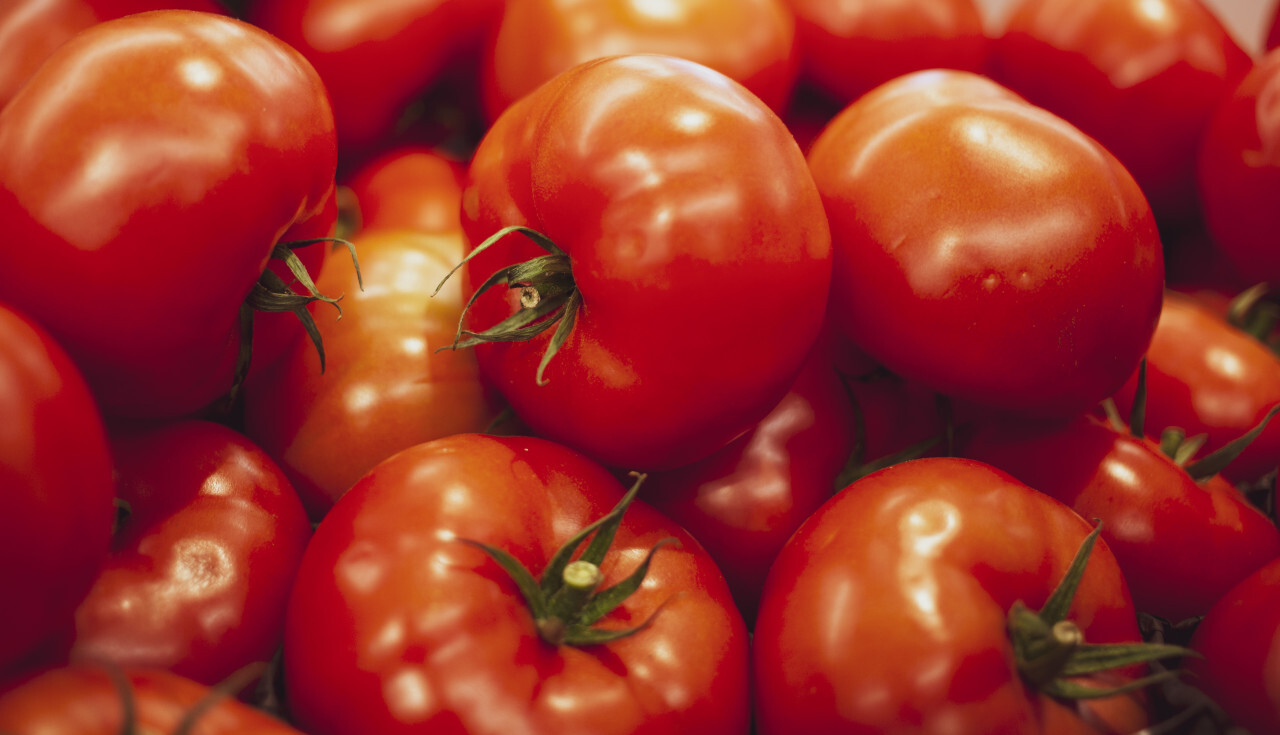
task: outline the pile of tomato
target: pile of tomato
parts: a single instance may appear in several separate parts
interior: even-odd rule
[[[1000,18],[969,0],[41,0],[6,0],[0,8],[0,488],[0,734],[149,733],[467,734],[1280,733],[1280,537],[1274,496],[1280,453],[1280,76],[1280,21],[1257,30],[1264,49],[1247,51],[1204,0],[1015,0]]]

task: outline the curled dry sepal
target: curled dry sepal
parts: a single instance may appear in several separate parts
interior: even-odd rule
[[[598,628],[593,625],[617,607],[642,585],[654,555],[662,547],[679,543],[674,537],[664,538],[652,547],[641,564],[628,576],[610,587],[598,589],[604,577],[599,568],[612,543],[623,516],[645,479],[645,474],[633,473],[637,481],[609,513],[582,529],[556,551],[538,580],[507,551],[478,541],[466,539],[459,540],[482,550],[502,567],[518,587],[528,606],[540,637],[552,645],[586,646],[605,643],[635,634],[651,625],[666,604],[660,605],[642,624],[627,628]],[[589,536],[592,541],[575,561],[573,556]]]
[[[1066,617],[1101,529],[1098,521],[1092,532],[1085,538],[1063,578],[1040,610],[1033,611],[1020,601],[1013,605],[1008,615],[1008,628],[1019,672],[1028,683],[1049,695],[1064,700],[1094,699],[1112,696],[1140,689],[1178,674],[1178,670],[1167,670],[1131,680],[1117,686],[1093,686],[1079,682],[1078,678],[1144,663],[1199,654],[1181,646],[1146,642],[1095,644],[1087,643],[1080,628]]]

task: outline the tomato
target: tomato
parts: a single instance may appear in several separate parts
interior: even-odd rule
[[[25,735],[32,733],[56,733],[68,735],[116,735],[120,733],[167,733],[188,732],[192,735],[299,735],[298,731],[269,715],[171,672],[129,668],[114,675],[101,666],[78,665],[48,671],[0,697],[0,730]],[[179,730],[184,719],[201,708],[189,730]],[[132,701],[132,721],[126,713],[126,701]],[[129,700],[119,688],[126,684]]]
[[[4,107],[27,78],[53,50],[78,32],[96,23],[135,13],[164,8],[179,8],[214,13],[226,13],[217,0],[6,0],[0,12],[0,108]]]
[[[605,588],[631,574],[661,540],[672,536],[680,543],[656,550],[642,585],[599,622],[606,630],[649,624],[631,636],[596,645],[554,645],[543,640],[519,588],[476,542],[496,546],[539,575],[557,549],[621,498],[623,489],[605,468],[545,439],[455,435],[406,449],[376,466],[340,499],[318,527],[291,595],[284,653],[288,702],[299,726],[312,735],[431,732],[440,735],[486,732],[629,734],[747,733],[747,634],[722,576],[708,554],[680,527],[638,501],[628,509],[601,566]]]
[[[773,559],[794,530],[836,490],[836,479],[854,447],[856,430],[851,402],[829,358],[815,351],[782,401],[752,430],[715,454],[691,465],[650,475],[643,489],[643,499],[691,532],[715,559],[731,587],[735,601],[749,623],[753,623],[763,581]]]
[[[376,147],[381,139],[392,134],[405,111],[419,97],[458,66],[472,63],[485,30],[496,21],[502,0],[258,0],[250,6],[248,19],[301,52],[315,67],[331,96],[338,135],[344,153]]]
[[[1262,567],[1228,591],[1209,611],[1196,628],[1189,645],[1202,656],[1188,661],[1189,681],[1206,692],[1239,725],[1256,734],[1280,731],[1280,681],[1273,675],[1280,665],[1280,652],[1273,643],[1280,632],[1280,558]]]
[[[374,465],[402,448],[451,434],[484,430],[496,414],[486,388],[481,384],[475,354],[468,351],[436,351],[452,342],[464,301],[460,284],[450,283],[434,298],[431,292],[463,255],[464,247],[460,233],[441,234],[369,229],[356,237],[365,289],[359,287],[352,261],[341,257],[331,259],[316,283],[321,291],[346,294],[342,321],[318,320],[327,355],[327,370],[321,375],[315,351],[307,340],[295,340],[283,358],[246,382],[244,390],[244,431],[278,462],[289,477],[313,518],[319,519],[348,488]],[[312,309],[329,309],[327,304],[315,303]]]
[[[60,346],[36,322],[6,306],[0,305],[0,426],[0,552],[7,561],[0,568],[0,588],[5,591],[6,604],[0,605],[0,678],[8,674],[70,620],[76,605],[82,600],[108,550],[115,492],[111,460],[101,416],[81,375]]]
[[[802,59],[801,81],[815,86],[843,106],[885,81],[913,71],[934,68],[961,69],[977,73],[984,71],[988,43],[979,6],[974,0],[901,0],[853,3],[824,0],[787,0],[796,17],[796,33]]]
[[[689,59],[718,71],[739,82],[777,112],[783,110],[791,94],[799,68],[794,17],[784,0],[685,0],[655,4],[636,3],[631,0],[528,0],[507,4],[482,56],[481,79],[484,108],[490,120],[495,120],[502,111],[546,81],[576,65],[607,55],[653,53]]]
[[[1273,236],[1280,224],[1280,218],[1273,204],[1280,189],[1280,52],[1272,51],[1262,58],[1215,110],[1206,127],[1199,150],[1198,167],[1199,190],[1206,226],[1221,254],[1254,282],[1280,280],[1280,259],[1273,246]]]
[[[110,434],[120,497],[130,510],[116,529],[112,551],[75,615],[75,628],[69,654],[71,661],[111,661],[125,667],[162,668],[211,686],[251,663],[270,660],[281,645],[285,602],[312,529],[299,500],[281,471],[259,447],[226,426],[203,421],[181,421],[146,427],[113,427]]]
[[[1201,0],[1023,0],[1015,4],[991,51],[991,76],[1035,103],[1067,119],[1105,146],[1137,180],[1162,224],[1196,219],[1197,205],[1195,177],[1197,145],[1215,106],[1250,68],[1251,60],[1218,18]]]
[[[332,119],[323,84],[303,58],[277,39],[243,22],[207,13],[171,10],[142,13],[93,25],[57,49],[0,114],[0,218],[8,224],[8,235],[0,243],[0,296],[27,311],[57,337],[84,372],[106,414],[142,417],[182,416],[199,410],[230,389],[239,350],[240,307],[266,267],[276,242],[291,226],[323,214],[334,184],[336,156]]]
[[[1188,436],[1207,435],[1199,456],[1206,455],[1243,436],[1260,423],[1274,406],[1280,403],[1280,359],[1259,340],[1227,322],[1222,314],[1192,297],[1171,291],[1166,293],[1162,313],[1147,355],[1146,373],[1145,430],[1155,440],[1166,427],[1181,427]],[[1276,469],[1280,459],[1280,425],[1268,425],[1244,451],[1221,471],[1224,477],[1238,483],[1254,482]],[[1137,383],[1136,373],[1115,398],[1122,415],[1129,413]]]
[[[481,369],[536,434],[569,445],[612,467],[653,470],[689,464],[718,450],[762,419],[787,391],[820,332],[829,284],[831,249],[826,217],[801,152],[781,120],[743,87],[708,67],[669,57],[637,54],[588,62],[562,74],[508,110],[490,130],[474,155],[463,195],[463,225],[473,248],[508,225],[525,225],[544,234],[565,253],[571,273],[549,286],[552,297],[569,287],[578,308],[563,344],[541,369],[553,329],[524,342],[496,342],[475,347]],[[467,261],[470,283],[479,285],[493,273],[543,252],[513,233]],[[481,294],[468,314],[469,329],[489,328],[522,309],[517,291]]]
[[[981,426],[959,449],[960,454],[995,466],[1073,508],[1084,517],[1102,519],[1102,535],[1116,555],[1129,583],[1137,609],[1175,623],[1204,614],[1231,586],[1280,554],[1280,531],[1232,485],[1219,475],[1198,483],[1151,440],[1132,436],[1092,417],[1084,415],[1065,424],[1029,425],[1018,421]]]
[[[1062,504],[981,463],[955,458],[925,458],[898,464],[855,481],[820,508],[785,545],[769,573],[753,639],[754,687],[758,733],[954,733],[1133,732],[1145,725],[1141,703],[1123,696],[1107,702],[1110,712],[1077,713],[1021,678],[1007,617],[1017,601],[1035,610],[1046,604],[1090,530],[1089,524]],[[1096,544],[1066,618],[1078,625],[1087,643],[1113,643],[1140,640],[1125,579],[1105,543]],[[1087,724],[1100,720],[1112,729]]]
[[[832,293],[833,314],[852,341],[890,371],[947,395],[1001,409],[1041,415],[1072,415],[1090,409],[1120,386],[1138,363],[1157,322],[1163,283],[1163,257],[1155,223],[1138,187],[1114,158],[1073,126],[982,77],[963,71],[937,70],[911,73],[884,84],[851,104],[832,121],[810,150],[809,161],[830,220],[835,262]]]
[[[455,233],[461,230],[460,212],[461,193],[465,183],[466,165],[440,151],[424,146],[403,146],[391,150],[372,160],[354,172],[346,183],[357,204],[361,227],[368,229],[407,229],[422,232]]]

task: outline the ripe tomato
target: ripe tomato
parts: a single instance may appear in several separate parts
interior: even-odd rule
[[[753,622],[765,575],[780,549],[796,528],[836,490],[836,479],[854,447],[856,430],[852,404],[829,357],[820,351],[812,354],[788,394],[758,425],[720,451],[692,465],[649,475],[642,491],[645,500],[692,533],[716,561],[729,584],[735,600],[749,625]],[[868,433],[877,433],[876,427],[869,427]]]
[[[484,430],[497,413],[479,377],[475,354],[468,351],[436,351],[452,342],[463,305],[461,284],[451,282],[433,299],[432,291],[464,254],[461,234],[427,234],[402,230],[365,230],[357,239],[365,288],[360,290],[353,264],[348,258],[331,258],[316,283],[324,293],[345,294],[343,320],[317,322],[324,340],[329,367],[321,375],[315,350],[308,340],[296,339],[282,359],[247,381],[244,390],[244,431],[278,462],[292,482],[312,518],[319,519],[352,484],[377,463],[403,448],[451,434]],[[312,309],[328,309],[328,305],[316,303]]]
[[[480,368],[536,434],[569,445],[609,465],[630,469],[665,469],[689,463],[718,450],[759,421],[785,395],[817,337],[824,316],[832,254],[826,216],[801,152],[781,121],[744,87],[708,67],[670,57],[637,54],[588,62],[562,74],[506,111],[476,150],[463,200],[463,224],[473,248],[508,225],[525,225],[544,234],[564,252],[571,275],[553,286],[571,289],[570,301],[582,304],[560,350],[540,369],[553,330],[525,342],[498,342],[476,346]],[[466,271],[472,284],[543,251],[513,233],[469,260]],[[487,328],[522,310],[517,290],[505,295],[492,291],[479,296],[467,317],[470,329]]]
[[[121,733],[189,733],[193,735],[301,735],[298,731],[275,718],[202,685],[167,671],[129,668],[118,673],[118,682],[106,668],[89,665],[75,665],[45,672],[0,697],[0,730],[21,735],[36,733],[58,733],[62,735],[117,735]],[[199,713],[186,730],[180,729],[184,722],[194,711]]]
[[[810,149],[809,162],[829,215],[835,259],[832,294],[833,314],[852,341],[891,371],[948,395],[1000,409],[1045,415],[1072,415],[1088,410],[1117,389],[1136,367],[1157,323],[1163,283],[1163,258],[1155,223],[1138,187],[1114,158],[1076,128],[981,76],[961,71],[935,70],[904,75],[861,97],[837,116]]]
[[[110,661],[125,667],[162,668],[211,686],[251,663],[270,660],[281,645],[286,598],[312,529],[294,489],[266,453],[237,432],[219,424],[202,421],[181,421],[148,427],[112,427],[110,434],[120,497],[130,510],[116,530],[112,551],[77,612],[69,659],[83,662]]]
[[[1259,569],[1227,592],[1209,611],[1196,628],[1190,644],[1202,657],[1189,660],[1187,668],[1192,675],[1189,681],[1204,690],[1236,723],[1255,735],[1280,731],[1280,681],[1274,674],[1280,667],[1280,650],[1273,644],[1280,633],[1280,558]]]
[[[1249,69],[1252,61],[1217,17],[1201,0],[1022,0],[1015,4],[1003,30],[992,45],[990,75],[1036,104],[1065,118],[1108,148],[1138,182],[1162,224],[1194,220],[1198,210],[1195,187],[1196,148],[1215,106]]]
[[[484,108],[490,120],[495,120],[504,109],[548,80],[574,66],[600,57],[623,54],[654,53],[688,59],[718,71],[741,83],[777,113],[785,109],[798,73],[799,58],[795,35],[795,19],[784,0],[687,0],[650,4],[621,0],[525,0],[507,3],[482,56],[481,79]]]
[[[215,0],[7,0],[0,8],[0,108],[4,107],[30,75],[54,49],[80,31],[99,22],[135,13],[164,8],[178,8],[224,14],[226,10]]]
[[[257,0],[250,6],[248,19],[294,47],[313,64],[331,95],[338,134],[344,155],[377,147],[381,139],[392,134],[398,121],[414,101],[456,67],[470,60],[477,52],[483,33],[494,23],[501,8],[501,0]]]
[[[984,70],[988,43],[979,6],[974,0],[898,0],[871,2],[832,2],[828,0],[787,0],[796,17],[797,44],[801,51],[801,81],[815,86],[842,106],[882,83],[912,71],[935,68],[961,69],[977,73]]]
[[[1280,226],[1280,214],[1274,204],[1280,193],[1280,51],[1272,51],[1263,57],[1213,112],[1200,142],[1198,165],[1199,190],[1206,226],[1219,250],[1236,268],[1254,281],[1280,282],[1280,257],[1273,243],[1274,234]]]
[[[1062,504],[981,463],[955,458],[927,458],[905,462],[866,476],[845,488],[806,521],[784,547],[769,573],[753,638],[754,690],[760,735],[787,733],[870,733],[945,732],[954,734],[1095,732],[1090,722],[1105,721],[1117,732],[1134,732],[1145,724],[1142,704],[1126,696],[1108,702],[1109,712],[1076,713],[1022,678],[1010,634],[1009,612],[1017,601],[1037,610],[1049,599],[1090,530],[1088,523]],[[1131,642],[1141,640],[1124,577],[1104,542],[1096,544],[1066,618],[1077,623],[1087,643]]]
[[[80,374],[60,346],[31,319],[0,304],[0,417],[0,545],[0,552],[7,561],[0,568],[0,589],[5,590],[6,602],[0,606],[0,679],[14,671],[24,657],[35,652],[51,635],[70,623],[73,611],[86,593],[109,547],[115,490],[111,460],[101,417]]]
[[[466,540],[497,546],[537,575],[570,537],[607,512],[623,492],[608,470],[561,446],[540,439],[456,435],[406,449],[378,465],[337,502],[319,526],[304,559],[290,602],[284,653],[288,702],[299,726],[313,735],[431,733],[438,735],[489,732],[622,734],[632,735],[748,732],[747,633],[721,574],[707,553],[680,527],[639,501],[629,508],[600,567],[607,587],[631,574],[659,541],[673,536],[680,544],[658,549],[640,587],[600,621],[602,629],[649,625],[632,636],[596,645],[553,645],[543,640],[521,590],[491,557]]]
[[[229,390],[239,349],[239,316],[242,303],[263,272],[277,240],[294,224],[322,214],[334,184],[336,152],[331,116],[323,84],[303,58],[276,38],[243,22],[207,13],[172,10],[137,14],[97,24],[58,48],[0,114],[0,217],[9,227],[0,245],[0,296],[28,311],[58,339],[78,363],[107,414],[129,416],[181,416],[197,411]],[[55,274],[60,287],[48,287]]]
[[[1166,427],[1180,427],[1188,436],[1207,435],[1199,456],[1209,454],[1252,430],[1280,400],[1280,358],[1257,339],[1227,322],[1220,313],[1190,296],[1171,291],[1166,293],[1159,322],[1147,353],[1145,419],[1146,434],[1157,440]],[[1222,470],[1223,476],[1236,483],[1254,482],[1276,469],[1280,461],[1280,422],[1270,423],[1242,453]],[[1130,412],[1137,383],[1136,373],[1115,397],[1122,416]]]
[[[454,233],[461,231],[460,211],[461,193],[465,184],[466,164],[436,150],[423,146],[401,146],[388,151],[356,170],[346,183],[357,204],[360,226],[366,229],[407,229],[421,232]]]
[[[1219,475],[1199,483],[1148,439],[1134,437],[1088,415],[1063,424],[992,423],[979,428],[960,448],[960,454],[991,464],[1071,507],[1084,517],[1102,519],[1102,534],[1124,570],[1138,610],[1176,623],[1205,613],[1231,586],[1280,554],[1280,530],[1236,489]]]

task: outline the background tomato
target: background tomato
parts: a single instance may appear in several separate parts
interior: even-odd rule
[[[367,229],[407,229],[422,232],[456,233],[461,231],[460,211],[461,193],[465,184],[466,163],[439,150],[423,146],[410,145],[391,149],[353,172],[345,184],[353,196],[358,209],[360,227]]]
[[[835,320],[855,344],[894,373],[950,396],[1005,410],[1044,415],[1070,415],[1088,410],[1117,389],[1135,368],[1156,326],[1163,284],[1163,247],[1141,191],[1117,160],[1073,126],[985,78],[963,71],[935,70],[909,74],[882,85],[843,110],[813,144],[808,159],[830,220],[835,261],[831,300]]]

